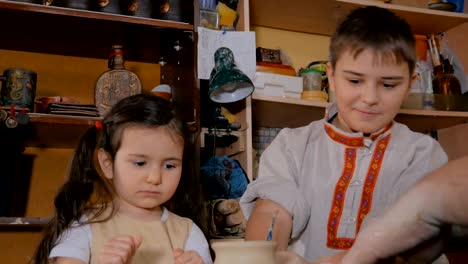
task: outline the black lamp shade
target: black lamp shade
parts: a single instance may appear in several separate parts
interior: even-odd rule
[[[229,103],[241,100],[252,94],[254,90],[254,86],[251,80],[241,71],[237,68],[234,62],[234,56],[231,50],[222,46],[215,53],[215,67],[211,74],[209,84],[209,96],[212,101],[219,103]]]

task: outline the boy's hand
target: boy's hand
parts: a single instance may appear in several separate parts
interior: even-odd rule
[[[175,248],[174,253],[175,264],[203,264],[204,262],[202,258],[197,252],[193,251],[185,251],[181,249],[176,249]]]
[[[287,250],[289,241],[291,236],[292,226],[293,221],[292,217],[286,209],[279,204],[269,199],[257,199],[255,203],[255,207],[248,221],[245,236],[245,240],[266,240],[270,225],[272,222],[272,218],[276,211],[279,212],[276,218],[273,233],[273,238],[277,243],[277,251]]]
[[[138,248],[141,244],[142,240],[142,236],[123,235],[119,236],[116,236],[107,242],[103,248],[98,258],[100,264],[130,264],[133,256]]]

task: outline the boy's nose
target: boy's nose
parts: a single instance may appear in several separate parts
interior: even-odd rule
[[[370,85],[366,85],[361,91],[361,95],[362,101],[368,105],[373,105],[377,103],[379,99],[378,91],[376,85],[374,84],[368,84]]]
[[[161,183],[161,177],[160,170],[154,169],[150,171],[146,180],[148,184],[149,183],[152,184],[157,185]]]

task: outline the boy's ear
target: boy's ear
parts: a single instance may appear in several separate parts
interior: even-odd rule
[[[327,62],[326,67],[327,76],[329,85],[329,89],[333,92],[335,92],[334,72],[333,68],[330,62]]]
[[[113,177],[113,163],[109,153],[107,153],[103,148],[99,149],[97,154],[98,156],[98,158],[99,164],[104,175],[107,179],[112,179]]]

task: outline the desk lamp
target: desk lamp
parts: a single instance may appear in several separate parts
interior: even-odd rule
[[[237,68],[235,64],[234,55],[230,49],[225,47],[219,47],[214,54],[215,66],[210,75],[209,85],[209,89],[208,93],[211,100],[217,103],[229,103],[239,101],[247,97],[253,93],[254,89],[254,85],[247,75]]]

